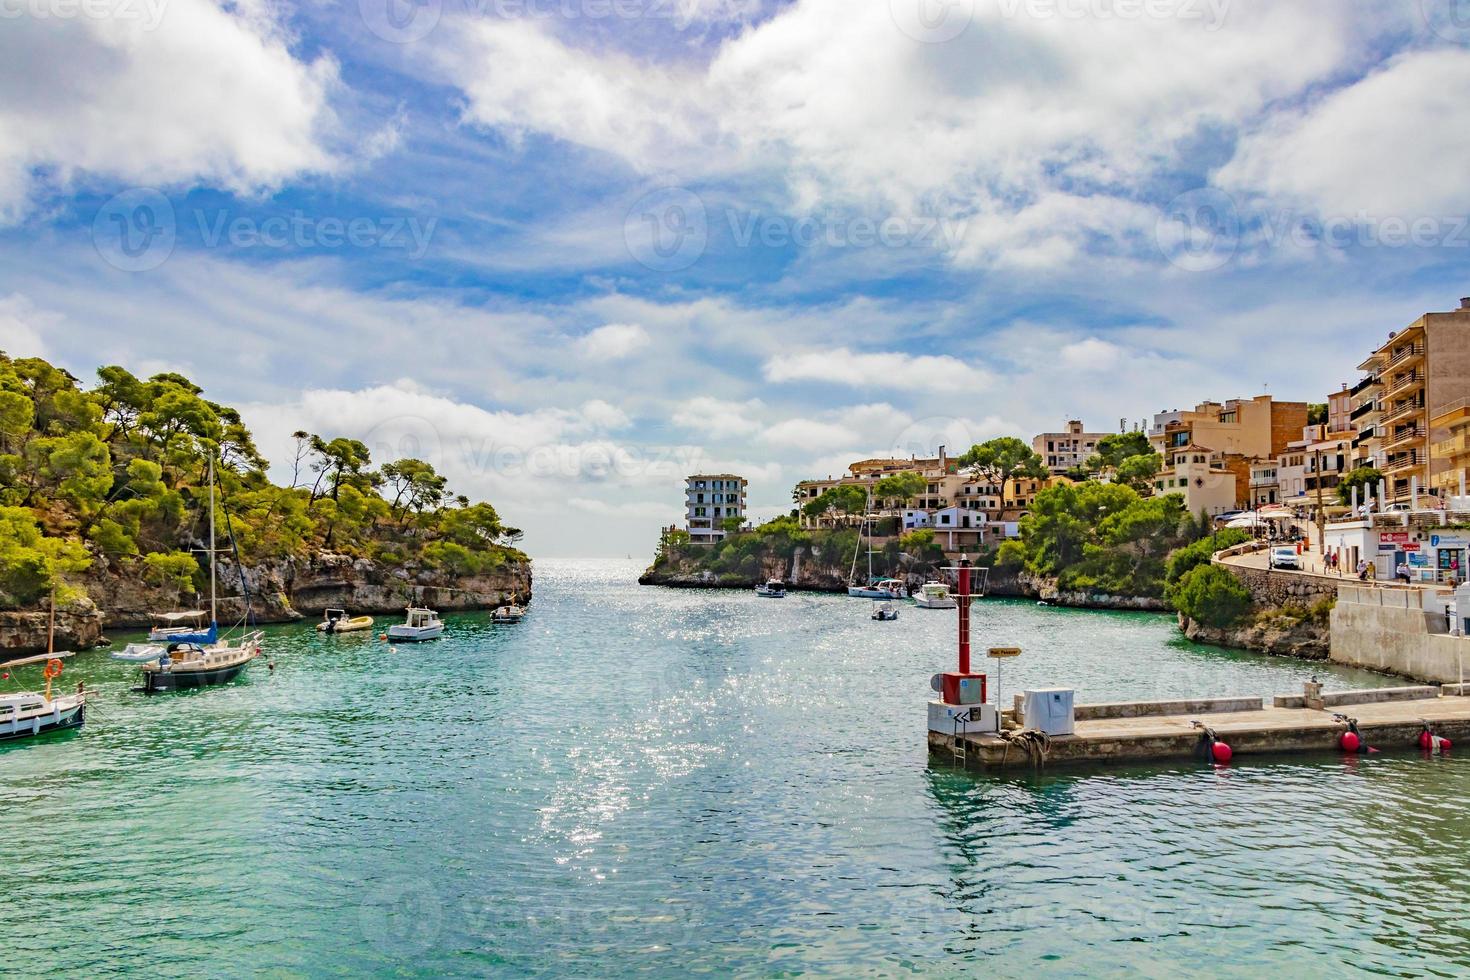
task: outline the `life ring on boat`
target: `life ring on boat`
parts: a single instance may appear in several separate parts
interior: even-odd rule
[[[44,678],[50,680],[61,676],[63,672],[64,666],[62,661],[58,659],[52,659],[47,661],[43,674]]]

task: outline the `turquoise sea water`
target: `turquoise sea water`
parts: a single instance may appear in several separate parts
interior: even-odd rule
[[[8,887],[0,922],[6,974],[337,975],[1089,975],[1127,969],[1145,974],[1462,975],[1470,965],[1470,889],[1464,877],[1470,761],[1413,754],[1120,769],[998,780],[957,772],[927,758],[924,729],[928,676],[952,663],[954,613],[907,608],[898,624],[873,624],[862,600],[798,594],[779,602],[749,595],[638,588],[632,562],[538,562],[534,611],[519,627],[493,627],[483,615],[449,617],[450,638],[393,653],[373,635],[323,638],[300,626],[269,629],[276,671],[259,668],[231,688],[151,697],[130,693],[131,671],[96,652],[72,660],[64,680],[85,679],[104,694],[85,731],[0,747],[0,864]],[[1165,617],[1068,611],[994,600],[976,608],[977,642],[1024,647],[1003,686],[1074,684],[1083,700],[1294,691],[1315,672],[1333,689],[1393,682],[1373,675],[1188,645]]]

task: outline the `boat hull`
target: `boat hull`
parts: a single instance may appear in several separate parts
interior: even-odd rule
[[[158,693],[222,685],[233,681],[249,666],[249,660],[243,662],[206,670],[192,670],[170,671],[154,670],[146,673],[143,690],[147,693]]]
[[[902,599],[907,597],[900,592],[883,589],[860,587],[849,587],[847,593],[849,597],[883,600],[893,600]]]
[[[916,607],[928,609],[956,609],[958,605],[957,601],[953,599],[930,599],[918,598],[914,600]]]
[[[412,628],[401,626],[393,626],[387,632],[387,637],[390,642],[408,643],[413,642],[423,642],[440,638],[443,632],[443,626],[438,626],[425,629]]]
[[[63,731],[82,727],[85,720],[85,701],[81,701],[72,707],[56,713],[50,713],[6,721],[0,721],[0,742],[10,741],[42,735],[51,732]]]
[[[334,623],[321,623],[316,627],[318,631],[327,634],[335,634],[357,632],[371,629],[374,624],[373,618],[364,616],[348,620],[338,621]]]

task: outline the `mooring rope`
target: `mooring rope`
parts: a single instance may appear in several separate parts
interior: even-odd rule
[[[999,736],[1005,744],[1002,762],[1002,769],[1007,764],[1010,748],[1014,745],[1025,753],[1033,769],[1043,768],[1049,755],[1051,744],[1051,737],[1044,732],[1034,729],[1017,730],[1005,729],[1000,732]]]

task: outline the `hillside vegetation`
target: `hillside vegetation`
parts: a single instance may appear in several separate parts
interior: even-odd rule
[[[375,464],[361,441],[296,432],[291,486],[275,485],[238,411],[205,398],[202,389],[180,374],[162,373],[142,380],[119,366],[102,367],[91,387],[41,358],[13,359],[0,352],[0,609],[22,608],[40,603],[55,585],[64,600],[85,592],[85,572],[100,565],[187,593],[203,586],[197,552],[207,541],[208,459],[218,461],[221,546],[229,530],[245,564],[271,559],[308,559],[327,551],[388,564],[412,564],[458,575],[481,574],[527,557],[513,546],[521,532],[504,525],[493,506],[454,495],[428,462],[408,458]]]

